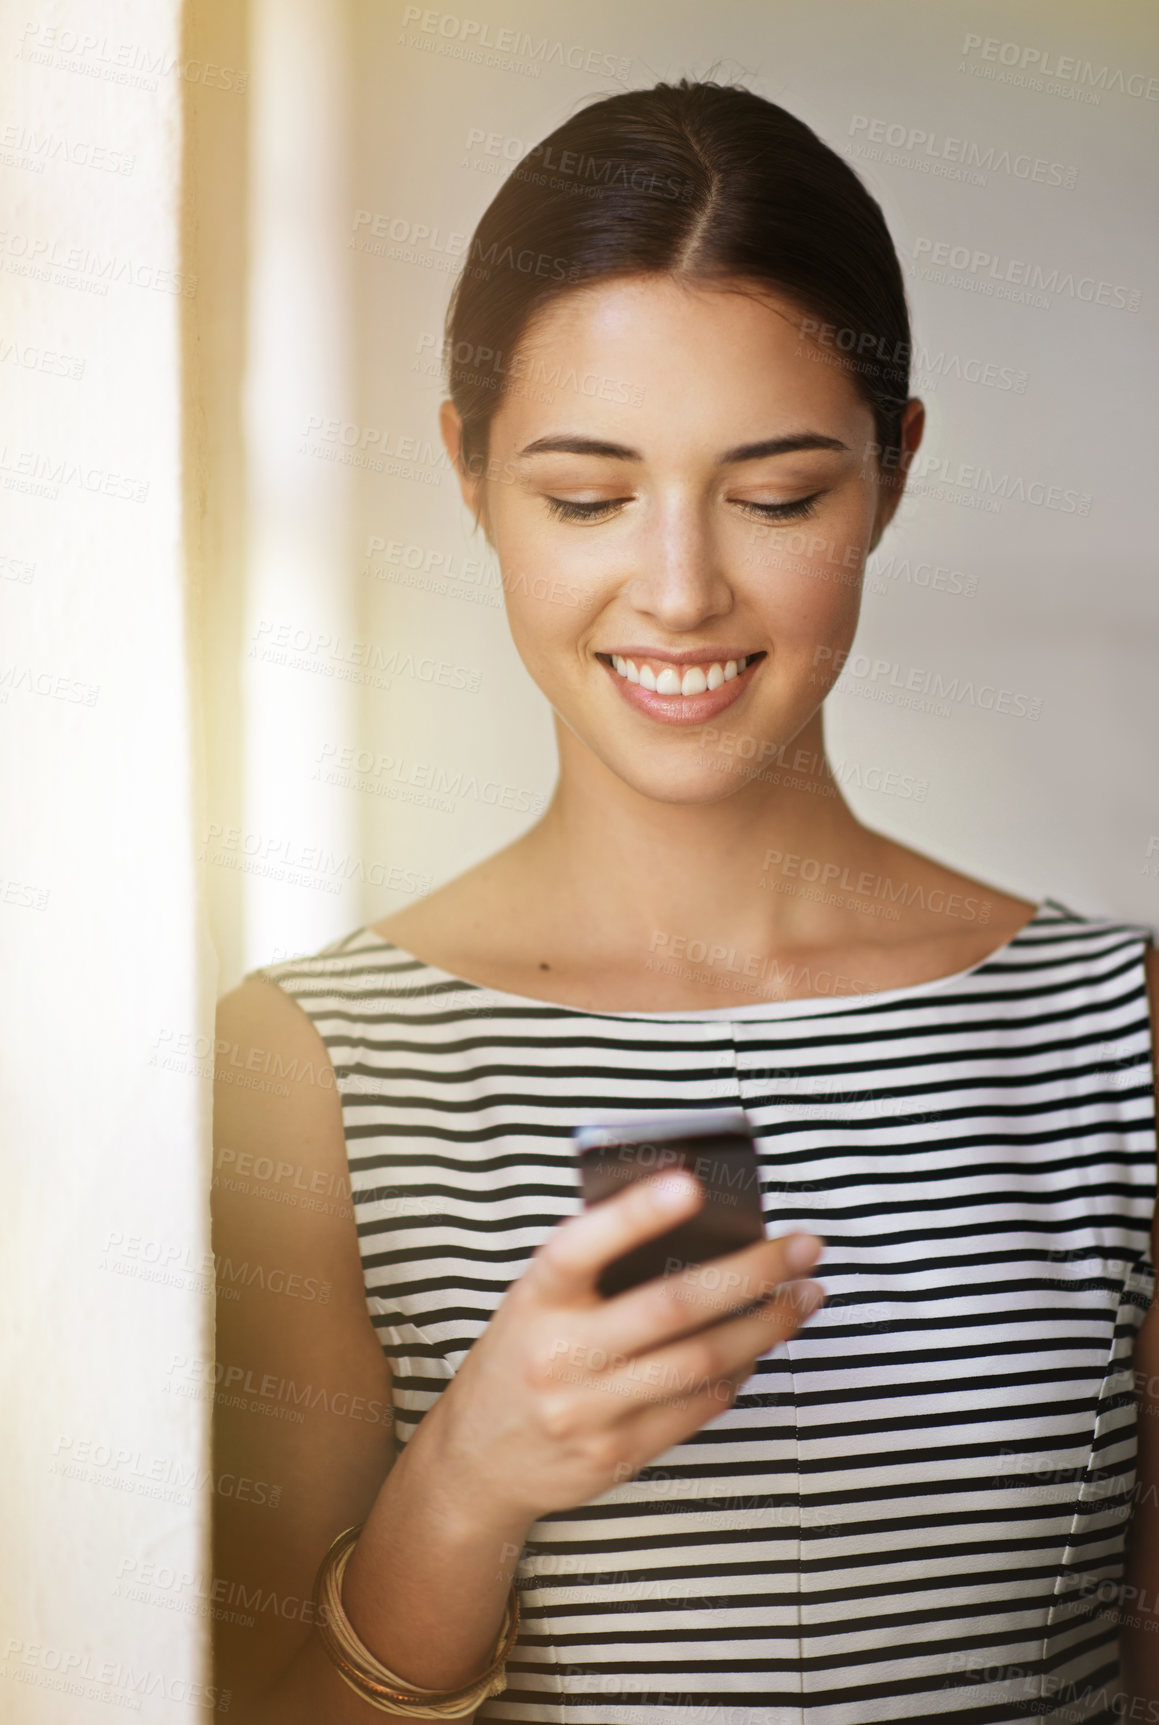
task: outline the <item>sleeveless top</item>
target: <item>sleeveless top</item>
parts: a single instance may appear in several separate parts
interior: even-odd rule
[[[742,1106],[758,1140],[766,1231],[812,1230],[828,1242],[815,1271],[828,1300],[793,1340],[762,1355],[734,1405],[601,1497],[534,1522],[517,1565],[523,1619],[501,1693],[481,1705],[477,1719],[601,1725],[879,1725],[947,1717],[964,1725],[1109,1720],[1118,1666],[1114,1606],[1136,1478],[1133,1341],[1155,1289],[1148,1234],[1156,1199],[1155,1114],[1143,926],[1085,917],[1048,898],[1014,938],[968,971],[877,993],[658,1012],[583,1010],[479,986],[421,961],[364,927],[310,955],[261,968],[309,1014],[330,1053],[340,1095],[368,1308],[392,1370],[397,1442],[407,1442],[538,1245],[581,1205],[571,1127],[676,1109]]]

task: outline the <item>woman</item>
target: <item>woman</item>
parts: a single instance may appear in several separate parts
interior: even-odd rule
[[[253,1721],[450,1717],[645,1725],[874,1721],[1114,1718],[1120,1638],[1127,1695],[1159,1695],[1146,1606],[1114,1621],[1126,1542],[1131,1584],[1155,1600],[1154,1422],[1135,1413],[1131,1380],[1159,1373],[1151,1297],[1155,1170],[1146,930],[1018,898],[894,842],[853,817],[826,762],[821,706],[855,635],[863,565],[896,511],[924,413],[908,392],[909,330],[901,272],[880,211],[851,170],[800,121],[744,89],[683,82],[600,100],[566,122],[510,176],[479,224],[449,311],[450,395],[440,425],[466,501],[498,555],[515,646],[554,710],[560,775],[549,809],[524,837],[414,905],[302,959],[259,970],[222,1002],[219,1034],[287,1076],[285,1099],[221,1086],[215,1195],[218,1262],[266,1266],[219,1307],[219,1456],[223,1470],[277,1490],[278,1505],[222,1497],[215,1564],[222,1674]],[[754,1302],[743,1310],[695,1268],[601,1300],[600,1268],[698,1206],[696,1183],[648,1180],[583,1214],[570,1133],[575,1124],[725,1104],[743,1106],[758,1138],[768,1239],[722,1259]]]

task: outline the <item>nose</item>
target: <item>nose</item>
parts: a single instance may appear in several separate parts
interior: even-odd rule
[[[650,521],[641,523],[639,538],[632,547],[637,569],[626,585],[626,597],[637,611],[653,619],[672,635],[697,629],[708,620],[727,615],[734,605],[734,594],[707,519],[707,508],[688,496],[669,498],[658,507]]]

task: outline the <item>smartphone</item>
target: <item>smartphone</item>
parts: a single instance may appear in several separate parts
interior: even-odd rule
[[[582,1198],[588,1206],[604,1201],[631,1183],[666,1170],[691,1169],[705,1190],[701,1209],[666,1232],[629,1250],[603,1270],[597,1284],[601,1295],[612,1296],[661,1275],[735,1251],[766,1236],[762,1210],[759,1166],[752,1131],[742,1108],[730,1108],[653,1116],[628,1122],[575,1127],[572,1134],[579,1157]]]

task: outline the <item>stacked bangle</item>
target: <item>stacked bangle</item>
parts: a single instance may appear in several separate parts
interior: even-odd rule
[[[326,1652],[349,1687],[380,1711],[391,1711],[411,1717],[436,1719],[460,1718],[474,1711],[487,1697],[501,1693],[506,1687],[505,1662],[518,1633],[521,1601],[513,1582],[495,1651],[488,1668],[469,1684],[452,1690],[436,1690],[410,1683],[385,1667],[358,1638],[346,1615],[341,1596],[342,1576],[363,1527],[354,1525],[337,1536],[320,1564],[313,1591],[316,1621]]]

